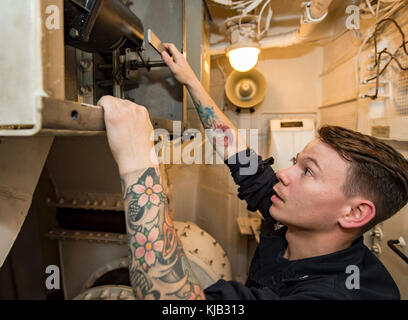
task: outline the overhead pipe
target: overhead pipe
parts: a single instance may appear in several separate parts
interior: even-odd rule
[[[263,49],[277,47],[288,47],[300,43],[306,39],[320,22],[324,20],[328,13],[328,8],[333,0],[314,0],[304,3],[305,9],[303,16],[301,18],[300,25],[297,30],[263,38],[259,42],[260,48]],[[215,44],[210,46],[210,55],[216,55],[225,54],[227,48],[230,44],[226,42]]]

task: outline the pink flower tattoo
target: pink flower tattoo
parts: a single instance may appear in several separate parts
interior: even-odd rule
[[[163,240],[159,238],[159,227],[154,227],[149,231],[145,228],[143,233],[138,231],[135,237],[137,241],[133,244],[136,247],[135,256],[144,270],[146,270],[154,264],[156,260],[156,256],[163,250]]]
[[[137,201],[138,206],[142,207],[147,205],[148,209],[152,204],[157,205],[161,202],[161,194],[163,190],[162,186],[159,184],[154,184],[153,178],[148,175],[144,182],[142,179],[141,184],[136,184],[132,186],[131,191],[135,193],[138,198],[138,203]]]

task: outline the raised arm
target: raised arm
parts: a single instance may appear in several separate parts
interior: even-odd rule
[[[167,210],[167,199],[163,189],[152,137],[153,129],[147,110],[143,107],[126,100],[105,96],[97,103],[104,108],[104,115],[109,145],[118,167],[123,189],[129,252],[129,270],[131,282],[136,298],[141,299],[205,299],[204,294],[190,266]]]
[[[217,152],[224,160],[238,152],[247,149],[246,143],[243,138],[239,133],[237,129],[218,107],[202,86],[184,57],[174,45],[175,44],[165,43],[164,46],[171,52],[172,58],[166,52],[162,52],[162,57],[164,61],[168,66],[177,80],[186,86],[191,96],[210,141]]]

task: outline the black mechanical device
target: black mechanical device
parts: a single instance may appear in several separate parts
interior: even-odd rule
[[[130,48],[141,48],[144,38],[144,30],[143,25],[139,18],[120,0],[64,0],[65,38],[66,44],[90,52],[111,52],[124,46]]]
[[[81,70],[84,74],[80,79],[77,86],[83,98],[82,102],[93,104],[102,96],[108,94],[123,97],[123,91],[138,87],[138,70],[145,67],[149,72],[151,68],[166,66],[162,60],[153,61],[143,56],[144,46],[144,28],[142,22],[130,8],[122,0],[64,0],[64,33],[66,45],[88,53],[87,58],[76,62],[81,66]],[[71,64],[65,74],[73,72],[71,79],[76,77]],[[76,101],[76,94],[71,94],[69,98]],[[66,52],[68,62],[69,60],[69,52]],[[87,79],[93,79],[89,82],[83,81]],[[70,55],[75,55],[73,50]],[[76,59],[72,57],[71,61]]]

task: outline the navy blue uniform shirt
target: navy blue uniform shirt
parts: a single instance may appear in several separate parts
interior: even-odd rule
[[[231,300],[252,299],[368,299],[400,299],[399,290],[391,276],[378,258],[364,245],[362,236],[353,242],[349,248],[326,255],[313,257],[297,260],[288,260],[283,257],[287,244],[285,237],[286,226],[275,232],[276,221],[269,215],[269,209],[272,204],[270,199],[274,192],[272,188],[279,181],[271,167],[274,159],[270,158],[263,161],[256,153],[248,148],[245,152],[248,159],[247,163],[239,163],[237,158],[238,154],[234,155],[236,164],[228,164],[235,183],[239,185],[238,192],[238,197],[246,201],[248,210],[253,211],[259,210],[264,217],[263,226],[263,232],[260,236],[260,242],[252,260],[247,281],[245,285],[235,281],[220,280],[204,290],[207,299]],[[256,173],[252,175],[241,175],[239,168],[247,167],[250,160],[258,160],[258,168]]]

